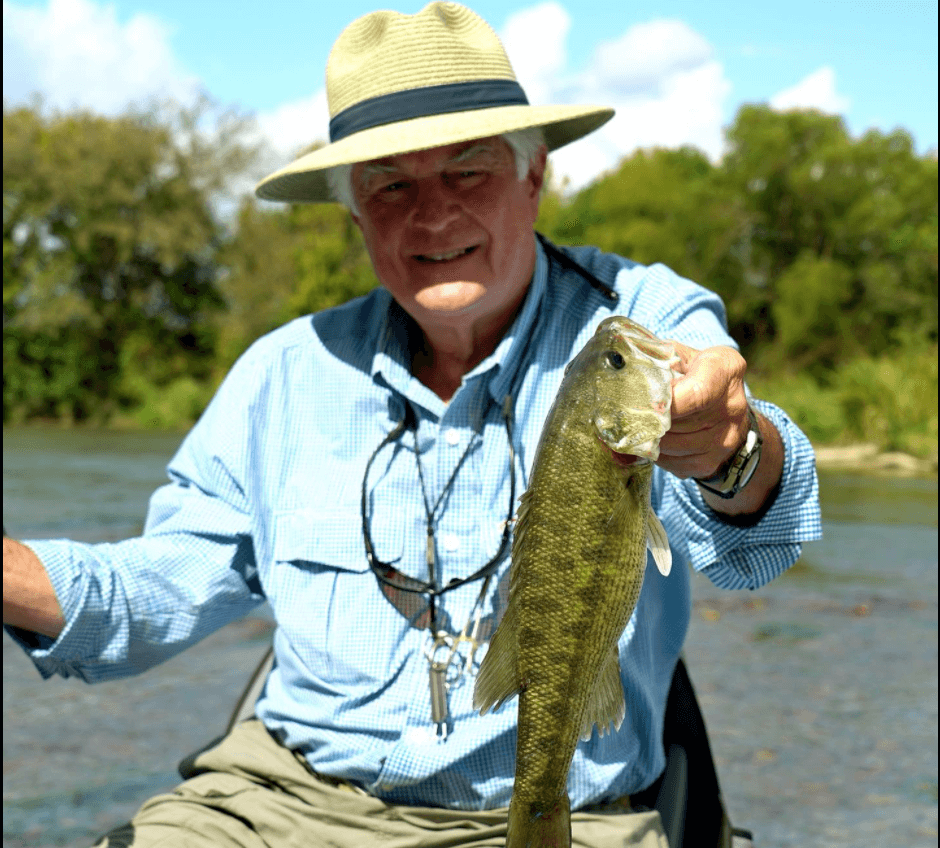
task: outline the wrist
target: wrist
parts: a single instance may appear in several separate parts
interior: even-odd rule
[[[714,474],[706,478],[694,478],[701,488],[715,496],[724,500],[732,499],[747,486],[754,476],[760,464],[764,439],[759,420],[752,406],[748,403],[748,427],[742,442]]]
[[[3,623],[18,628],[47,636],[54,639],[58,637],[65,625],[65,619],[53,586],[44,565],[29,547],[5,537],[3,541]]]
[[[722,497],[710,491],[697,481],[699,490],[706,504],[724,520],[734,519],[731,523],[740,523],[746,526],[756,523],[772,506],[781,482],[784,462],[784,449],[781,436],[772,422],[761,414],[756,415],[762,441],[759,462],[744,487],[739,487],[737,492],[730,498]]]

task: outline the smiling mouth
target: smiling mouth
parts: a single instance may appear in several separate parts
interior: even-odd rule
[[[413,257],[420,262],[435,263],[446,262],[454,260],[470,254],[476,250],[478,246],[474,245],[469,247],[449,252],[437,254],[418,254]]]

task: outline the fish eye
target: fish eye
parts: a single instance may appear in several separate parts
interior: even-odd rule
[[[623,368],[626,363],[624,358],[618,351],[607,351],[606,357],[609,363],[613,368],[618,370]]]

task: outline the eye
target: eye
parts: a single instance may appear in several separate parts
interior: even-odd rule
[[[618,351],[608,351],[606,355],[607,361],[613,368],[618,370],[623,368],[626,363],[624,358]]]
[[[450,173],[445,175],[445,183],[460,189],[466,189],[475,187],[481,183],[485,177],[485,173],[478,169],[467,169]]]

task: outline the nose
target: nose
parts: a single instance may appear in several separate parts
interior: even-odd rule
[[[460,212],[459,203],[441,179],[437,177],[420,181],[415,199],[412,216],[412,224],[432,232],[443,232],[453,225]]]

